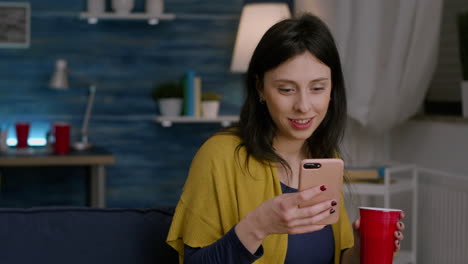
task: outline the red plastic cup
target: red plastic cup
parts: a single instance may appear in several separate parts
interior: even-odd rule
[[[401,210],[397,209],[376,208],[370,207],[360,207],[360,228],[361,243],[360,247],[361,257],[361,264],[392,264],[395,247],[395,238],[394,234],[396,230],[396,224],[401,216]]]
[[[16,148],[27,148],[28,146],[28,139],[29,135],[30,125],[28,122],[17,122],[16,124],[15,122],[15,126],[17,142]]]
[[[53,124],[53,130],[55,139],[54,148],[54,153],[57,154],[65,154],[69,153],[70,141],[70,128],[71,128],[70,124],[69,124],[65,122],[57,122]]]

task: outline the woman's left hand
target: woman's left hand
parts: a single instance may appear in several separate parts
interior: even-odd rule
[[[401,221],[405,216],[404,212],[402,211],[400,216],[400,221],[397,221],[396,226],[396,230],[394,234],[395,238],[395,252],[397,252],[400,250],[401,242],[404,238],[403,231],[405,227],[404,223]],[[359,230],[360,224],[360,219],[357,219],[353,224],[354,233],[355,239],[355,246],[357,242],[359,246],[360,240]]]

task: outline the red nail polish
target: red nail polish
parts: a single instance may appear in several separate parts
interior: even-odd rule
[[[336,201],[332,201],[331,204],[333,206],[337,205],[337,202]]]
[[[327,189],[325,185],[321,185],[323,186],[320,186],[320,190],[323,191],[325,191]]]
[[[336,211],[334,209],[330,209],[330,214],[332,214]]]

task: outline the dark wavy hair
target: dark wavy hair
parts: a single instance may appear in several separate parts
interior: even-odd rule
[[[250,155],[261,161],[268,161],[279,162],[290,171],[290,167],[285,160],[274,152],[273,143],[277,128],[272,119],[265,103],[260,103],[259,96],[256,85],[257,80],[263,83],[264,74],[274,69],[289,59],[308,51],[331,69],[332,86],[330,103],[325,118],[313,134],[306,141],[306,146],[308,158],[333,158],[340,153],[339,146],[344,133],[346,118],[346,100],[344,80],[339,55],[333,37],[325,23],[315,16],[307,13],[298,18],[286,19],[275,24],[264,34],[253,53],[248,69],[246,79],[246,98],[241,110],[239,123],[235,126],[238,128],[230,131],[240,137],[241,142],[238,148],[245,147],[248,155],[246,163]]]

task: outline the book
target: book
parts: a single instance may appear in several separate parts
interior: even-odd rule
[[[200,76],[196,76],[194,80],[194,98],[195,102],[194,103],[195,107],[194,116],[197,117],[201,117],[201,104],[202,84],[201,80],[202,81]]]
[[[195,116],[195,88],[194,90],[195,82],[194,80],[196,76],[194,71],[187,71],[184,76],[183,78],[182,85],[183,83],[184,101],[183,107],[184,109],[184,115],[189,116]]]
[[[345,174],[351,181],[356,180],[379,180],[383,179],[385,175],[385,171],[386,167],[382,166],[383,167],[349,167],[345,168]]]

